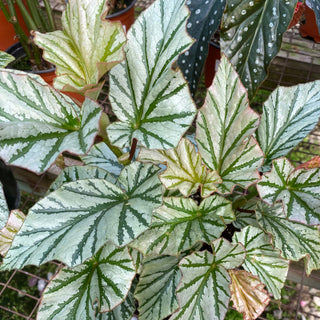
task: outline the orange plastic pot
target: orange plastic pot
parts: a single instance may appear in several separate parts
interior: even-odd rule
[[[302,37],[312,37],[315,42],[320,43],[320,36],[318,27],[316,22],[316,18],[313,10],[306,5],[304,5],[305,7],[305,12],[304,10],[305,18],[305,23],[300,25],[299,31]]]
[[[210,41],[209,46],[208,54],[205,65],[205,84],[208,89],[211,85],[213,81],[214,76],[218,68],[219,63],[221,58],[220,46],[212,41]]]

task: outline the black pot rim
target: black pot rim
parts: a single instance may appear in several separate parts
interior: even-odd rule
[[[106,19],[114,18],[119,16],[125,13],[131,9],[135,4],[137,0],[132,0],[131,4],[128,7],[113,14],[109,15],[106,16]]]

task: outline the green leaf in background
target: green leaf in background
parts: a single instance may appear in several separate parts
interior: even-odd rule
[[[243,265],[243,268],[254,275],[257,275],[262,282],[266,285],[268,292],[272,293],[275,299],[281,299],[281,290],[284,285],[288,271],[289,265],[289,261],[281,259],[279,250],[273,248],[271,244],[271,239],[269,235],[265,234],[262,230],[252,226],[248,226],[239,232],[236,232],[233,237],[233,243],[242,243],[246,250],[246,258]]]
[[[318,0],[306,0],[306,5],[311,8],[314,12],[319,32],[320,34],[320,5]]]
[[[297,261],[305,257],[306,271],[309,276],[312,270],[320,269],[320,232],[317,226],[310,226],[297,222],[287,220],[283,215],[283,207],[280,203],[272,207],[262,202],[257,206],[257,217],[260,224],[265,231],[272,235],[274,247],[281,250],[281,255],[286,259]]]
[[[130,245],[139,250],[144,254],[151,254],[151,253],[175,255],[192,247],[196,242],[201,241],[209,243],[218,238],[226,228],[226,224],[228,224],[234,220],[234,216],[231,203],[219,195],[214,195],[204,199],[198,206],[195,201],[190,198],[175,197],[167,198],[163,198],[163,205],[155,210],[152,221],[151,227]]]
[[[228,309],[230,297],[230,293],[229,289],[230,279],[229,275],[226,269],[234,268],[241,265],[245,256],[245,252],[243,246],[239,244],[235,245],[230,243],[226,240],[221,238],[213,242],[213,254],[207,251],[196,252],[186,257],[181,261],[179,266],[183,276],[178,287],[177,292],[178,300],[180,305],[180,309],[172,315],[171,320],[176,319],[190,320],[223,319]]]
[[[54,277],[45,290],[41,302],[38,313],[37,319],[42,320],[65,319],[71,320],[88,319],[94,319],[95,310],[93,306],[95,302],[98,302],[100,311],[105,312],[114,308],[122,302],[126,297],[130,289],[132,281],[135,275],[135,270],[127,248],[117,248],[111,243],[107,243],[94,257],[80,265],[72,269],[65,267]]]
[[[134,295],[137,299],[139,303],[139,320],[160,320],[167,317],[179,307],[175,292],[181,278],[181,272],[178,266],[179,262],[179,258],[174,256],[152,256],[147,258],[143,262],[143,269]]]
[[[9,215],[9,208],[8,210],[7,204],[3,190],[2,185],[0,182],[0,231],[2,227],[4,227],[8,219]]]
[[[1,268],[5,269],[16,268],[21,268],[25,265],[30,264],[38,265],[55,259],[59,260],[72,267],[83,262],[97,252],[102,245],[108,240],[120,246],[126,244],[135,238],[148,228],[151,221],[152,211],[161,204],[161,186],[158,176],[158,168],[150,164],[143,164],[135,162],[125,168],[120,175],[119,180],[124,190],[103,179],[85,179],[65,184],[32,207],[22,228],[15,238]]]
[[[123,51],[123,46],[125,42],[125,35],[121,24],[101,19],[107,8],[105,0],[78,0],[69,2],[62,16],[62,23],[63,31],[58,30],[53,32],[42,34],[37,31],[34,40],[37,45],[44,49],[44,58],[56,66],[56,72],[57,76],[53,82],[56,89],[69,91],[77,91],[83,94],[90,89],[100,87],[99,80],[103,75],[124,58]]]
[[[0,52],[0,68],[4,68],[11,62],[15,60],[15,59],[16,58],[11,55],[5,52],[1,51]]]
[[[257,139],[261,148],[265,154],[266,162],[264,163],[269,164],[274,159],[284,156],[302,140],[306,137],[311,130],[315,127],[318,122],[320,115],[320,81],[313,82],[290,87],[279,87],[271,94],[263,106],[263,113],[261,118],[261,122],[257,131]]]
[[[161,182],[165,185],[166,189],[173,190],[177,189],[186,197],[197,191],[200,186],[201,190],[201,196],[204,197],[208,196],[217,190],[215,184],[221,183],[221,179],[215,171],[209,171],[202,162],[201,155],[196,150],[194,145],[189,140],[182,138],[176,149],[160,150],[149,150],[144,148],[140,151],[138,159],[141,161],[149,161],[156,164],[164,163],[167,165],[167,169],[160,176]]]
[[[177,59],[179,54],[191,46],[192,40],[186,33],[186,23],[188,16],[188,10],[185,4],[185,0],[160,0],[155,2],[139,16],[127,34],[128,40],[125,48],[126,60],[115,67],[109,72],[110,84],[110,91],[109,96],[114,113],[120,121],[111,124],[107,129],[108,135],[112,143],[121,148],[130,146],[132,139],[136,138],[142,145],[152,149],[166,149],[176,147],[180,139],[191,124],[196,112],[196,108],[189,91],[188,86],[180,70],[173,70],[172,65]]]
[[[86,99],[81,110],[70,98],[61,94],[48,85],[44,85],[40,76],[36,77],[8,70],[0,70],[0,157],[7,162],[39,173],[47,170],[61,152],[67,150],[73,153],[80,154],[86,153],[93,143],[98,130],[98,125],[101,112],[100,106],[91,99]]]
[[[267,69],[272,59],[276,56],[280,49],[283,35],[292,19],[297,0],[267,0],[263,1],[243,0],[228,0],[226,9],[223,16],[221,30],[221,38],[220,42],[222,51],[224,52],[236,69],[244,85],[248,91],[249,99],[251,100],[259,86],[267,75]]]
[[[204,162],[212,170],[216,170],[222,179],[222,184],[217,187],[219,191],[225,193],[230,193],[236,184],[246,187],[259,178],[259,174],[257,170],[262,164],[263,160],[263,154],[257,143],[252,136],[258,125],[259,117],[249,106],[245,88],[243,87],[237,74],[225,56],[223,56],[212,85],[208,91],[205,104],[200,110],[196,123],[197,127],[196,136],[198,146]]]
[[[295,169],[293,165],[285,158],[272,161],[273,167],[271,172],[263,175],[261,181],[258,183],[257,188],[261,198],[269,204],[272,205],[279,201],[283,202],[285,214],[288,219],[303,223],[310,225],[315,225],[320,224],[320,168],[312,169]]]
[[[204,1],[200,0],[188,0],[186,3],[190,11],[190,16],[187,25],[187,32],[196,40],[190,48],[190,49],[179,56],[178,63],[187,81],[188,81],[190,90],[193,96],[194,96],[207,56],[209,47],[209,41],[214,33],[220,25],[223,12],[226,4],[226,0],[208,0]]]

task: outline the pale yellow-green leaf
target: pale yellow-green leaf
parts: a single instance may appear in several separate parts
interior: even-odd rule
[[[5,52],[1,51],[0,52],[0,67],[2,68],[6,67],[9,63],[15,60],[15,58],[11,55]]]

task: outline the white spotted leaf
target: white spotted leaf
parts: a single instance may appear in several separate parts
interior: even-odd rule
[[[237,74],[225,56],[223,56],[212,85],[208,90],[206,100],[204,105],[200,110],[196,124],[197,125],[196,138],[200,153],[205,164],[212,170],[216,170],[223,182],[217,187],[219,191],[225,193],[230,193],[233,189],[235,185],[246,187],[259,179],[259,174],[257,170],[262,164],[263,160],[263,154],[259,146],[252,136],[258,125],[259,121],[259,117],[249,106],[246,91],[241,83]]]
[[[256,185],[261,198],[269,204],[272,205],[278,201],[282,201],[285,214],[289,220],[292,220],[310,225],[315,225],[320,224],[320,168],[310,169],[295,169],[291,163],[285,157],[272,161],[273,166],[272,171],[263,175],[261,181]]]
[[[0,68],[4,68],[11,62],[15,60],[15,59],[16,58],[11,55],[5,52],[1,51],[0,52]]]
[[[61,152],[68,151],[78,154],[83,154],[87,152],[93,143],[98,130],[98,125],[101,112],[100,106],[91,99],[86,99],[81,109],[69,98],[44,83],[41,77],[11,70],[0,70],[0,157],[7,162],[39,173],[47,170]]]
[[[128,40],[125,48],[126,60],[113,68],[109,73],[110,83],[110,91],[109,95],[113,111],[120,120],[107,127],[108,136],[113,144],[121,148],[130,146],[133,138],[137,139],[142,145],[152,149],[166,149],[175,147],[184,133],[191,124],[196,112],[195,106],[181,71],[172,69],[172,64],[178,59],[178,55],[187,49],[192,44],[192,40],[186,33],[186,23],[188,16],[188,10],[185,4],[185,0],[173,0],[169,1],[159,0],[142,13],[128,32],[127,36]]]
[[[276,56],[280,49],[283,35],[292,19],[297,0],[267,0],[263,1],[243,0],[228,0],[226,9],[223,16],[221,30],[221,38],[220,43],[222,50],[227,56],[236,69],[243,83],[247,89],[250,100],[251,100],[262,81],[267,77],[267,69],[272,59]]]
[[[129,292],[135,272],[131,258],[126,247],[121,248],[117,248],[111,243],[107,243],[94,257],[86,261],[82,264],[72,269],[65,267],[53,278],[45,290],[42,298],[37,317],[38,320],[43,320],[66,319],[72,320],[87,319],[94,319],[96,311],[94,305],[97,301],[99,306],[99,311],[104,312],[111,310],[121,303],[125,299]]]
[[[16,236],[10,249],[1,267],[2,269],[21,268],[28,264],[38,265],[55,259],[59,260],[72,267],[81,263],[96,253],[103,244],[109,240],[120,246],[125,245],[138,236],[149,227],[153,210],[161,204],[161,184],[158,177],[158,168],[150,164],[143,164],[135,162],[125,168],[120,175],[119,179],[122,189],[103,179],[84,179],[64,184],[58,189],[41,200],[31,208],[23,226]]]

